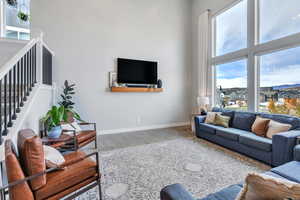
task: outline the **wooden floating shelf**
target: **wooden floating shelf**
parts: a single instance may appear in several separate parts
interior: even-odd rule
[[[129,92],[134,93],[142,92],[146,93],[148,92],[151,93],[156,93],[163,92],[163,88],[142,88],[136,87],[138,88],[130,87],[112,87],[111,90],[111,92],[118,92],[131,93]]]

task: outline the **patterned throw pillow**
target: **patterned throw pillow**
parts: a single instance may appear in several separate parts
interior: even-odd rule
[[[268,130],[268,127],[271,120],[269,119],[258,117],[257,117],[251,128],[252,132],[259,136],[264,137],[265,137]]]
[[[222,114],[216,114],[214,124],[220,126],[227,128],[229,128],[230,117],[221,115]]]
[[[271,120],[268,127],[268,132],[267,130],[266,136],[271,139],[272,139],[273,135],[283,132],[289,131],[292,127],[292,125],[288,124],[280,123],[273,120]]]
[[[206,118],[205,123],[208,124],[214,124],[215,120],[216,114],[222,114],[219,112],[208,112]]]
[[[236,199],[237,200],[299,200],[300,194],[300,184],[289,181],[285,179],[277,178],[266,175],[260,174],[252,173],[247,176],[246,181],[242,190]]]

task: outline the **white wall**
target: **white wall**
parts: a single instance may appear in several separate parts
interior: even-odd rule
[[[54,59],[54,80],[58,85],[62,85],[65,79],[71,80],[77,84],[76,102],[78,110],[84,119],[97,122],[99,129],[106,130],[142,127],[167,124],[188,121],[190,112],[192,43],[191,39],[192,3],[188,0],[91,0],[87,1],[73,0],[32,0],[32,6],[31,10],[32,18],[31,24],[33,29],[42,29],[45,33],[45,40],[54,51],[56,55]],[[111,93],[108,89],[108,71],[116,71],[116,60],[119,57],[159,61],[159,76],[163,81],[165,92],[156,94],[127,93]],[[141,117],[141,124],[137,123],[137,117]]]
[[[193,64],[192,75],[193,73],[192,81],[193,79],[192,86],[193,86],[192,93],[192,97],[191,97],[193,106],[194,105],[196,105],[197,92],[198,86],[197,86],[199,74],[198,59],[199,52],[198,43],[198,31],[199,33],[198,19],[201,14],[207,10],[210,10],[211,15],[213,15],[217,12],[225,8],[233,3],[238,0],[192,0],[192,9],[193,9],[192,13],[193,17],[192,22],[192,28],[193,48],[192,46],[193,52]],[[211,75],[208,80],[208,93],[212,95],[212,82]]]
[[[0,67],[2,66],[7,62],[20,50],[24,47],[26,43],[24,42],[15,42],[11,40],[1,39],[0,37]]]

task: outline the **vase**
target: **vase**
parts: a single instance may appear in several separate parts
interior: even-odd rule
[[[47,135],[48,135],[49,138],[53,138],[56,139],[60,137],[62,132],[62,130],[61,126],[58,126],[54,127],[49,131]]]

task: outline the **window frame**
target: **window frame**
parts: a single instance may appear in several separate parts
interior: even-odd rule
[[[212,14],[210,18],[211,28],[211,54],[209,60],[209,68],[211,68],[212,74],[212,81],[211,85],[212,93],[212,98],[213,106],[217,105],[216,104],[216,77],[215,68],[217,65],[224,64],[238,60],[247,59],[247,75],[248,101],[248,110],[257,112],[259,108],[260,66],[260,56],[281,50],[288,49],[300,46],[300,33],[292,34],[288,36],[281,38],[269,41],[265,43],[259,43],[259,20],[260,16],[259,15],[259,0],[247,0],[247,48],[242,49],[219,56],[216,56],[216,22],[215,20],[217,16],[244,0],[238,0],[220,10]]]
[[[6,32],[9,31],[13,31],[17,32],[17,39],[15,40],[19,40],[23,41],[23,39],[20,39],[20,33],[28,33],[30,36],[30,29],[22,28],[14,26],[10,26],[6,24],[6,11],[5,6],[6,8],[6,2],[4,0],[0,0],[0,38],[7,38],[6,36]]]

